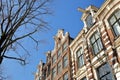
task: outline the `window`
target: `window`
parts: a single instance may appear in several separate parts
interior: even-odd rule
[[[53,79],[56,75],[56,68],[55,66],[52,70],[52,77]]]
[[[66,54],[63,59],[63,66],[64,68],[67,67],[68,63],[68,56]]]
[[[120,34],[120,10],[116,10],[118,11],[115,11],[109,19],[109,22],[115,35],[115,36],[119,36]]]
[[[94,54],[96,54],[103,49],[102,40],[101,42],[100,34],[96,31],[92,36],[90,39],[90,40]]]
[[[105,64],[101,66],[97,69],[98,75],[99,80],[115,80],[112,74],[110,66],[107,62],[106,64]]]
[[[89,14],[86,19],[86,23],[89,28],[92,27],[93,23],[92,15],[90,14]]]
[[[77,52],[77,57],[78,63],[78,67],[80,67],[84,65],[84,58],[82,48],[80,48]]]
[[[41,80],[41,78],[40,76],[38,80]]]
[[[63,77],[63,80],[68,80],[68,73],[65,73]]]
[[[85,76],[84,78],[80,79],[83,80],[87,80]]]
[[[59,49],[58,52],[58,59],[61,55],[61,49]]]
[[[58,67],[57,70],[58,68],[58,73],[60,73],[62,69],[62,63],[60,61],[57,66]]]
[[[56,61],[56,55],[54,55],[52,59],[52,60],[53,65]]]
[[[63,50],[64,52],[67,48],[67,43],[66,41],[63,45]]]

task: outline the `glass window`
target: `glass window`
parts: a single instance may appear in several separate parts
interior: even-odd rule
[[[84,58],[82,48],[80,48],[77,52],[78,65],[78,67],[80,67],[84,65]]]
[[[92,47],[94,53],[96,54],[103,49],[102,41],[101,40],[100,35],[97,31],[91,36],[90,40]]]
[[[103,65],[98,68],[97,67],[98,76],[99,80],[114,80],[114,77],[113,77],[110,65],[107,63]]]
[[[66,41],[63,45],[63,50],[64,52],[67,48],[67,43]]]
[[[86,19],[86,23],[89,28],[92,27],[93,23],[92,15],[90,14],[89,14]]]
[[[41,80],[41,78],[40,76],[38,80]]]
[[[58,68],[58,72],[59,74],[62,70],[62,63],[60,61],[57,66],[58,66],[57,70]]]
[[[56,75],[56,68],[55,66],[52,70],[52,77],[53,79]]]
[[[53,65],[56,61],[56,55],[54,55],[52,59],[52,60]]]
[[[119,10],[115,12],[115,16],[117,17],[118,20],[120,17],[120,10]]]
[[[109,19],[109,22],[115,35],[115,36],[119,36],[120,34],[120,10],[116,10],[118,11],[115,11]]]
[[[63,59],[63,66],[64,68],[67,67],[68,63],[68,56],[66,54]]]
[[[58,59],[61,55],[61,49],[59,49],[58,52]]]
[[[65,73],[63,77],[63,80],[68,80],[68,73]]]
[[[80,79],[83,80],[87,80],[85,76],[84,78]]]

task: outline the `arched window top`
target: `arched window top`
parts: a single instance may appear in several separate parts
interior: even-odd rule
[[[120,34],[120,9],[117,9],[117,10],[113,12],[113,13],[108,19],[108,21],[112,29],[113,33],[115,36],[119,36]]]

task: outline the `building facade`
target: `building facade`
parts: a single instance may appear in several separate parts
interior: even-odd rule
[[[37,71],[35,80],[116,80],[120,80],[120,0],[105,0],[105,1],[101,7],[99,8],[98,8],[94,6],[89,6],[88,8],[84,9],[79,8],[78,10],[83,13],[82,17],[81,18],[84,24],[83,28],[79,33],[75,39],[70,38],[69,33],[64,34],[63,30],[59,30],[55,37],[54,36],[55,42],[55,46],[53,50],[47,53],[47,61],[45,64],[41,63],[38,68],[38,71]],[[41,79],[39,78],[37,78],[41,76],[42,76]],[[49,71],[49,76],[48,74]]]
[[[67,31],[64,35],[64,30],[60,29],[62,30],[58,30],[58,33],[54,36],[55,44],[54,49],[52,51],[48,51],[46,54],[47,59],[45,64],[43,66],[43,63],[38,66],[38,70],[35,76],[35,80],[72,80],[71,67],[72,67],[71,64],[71,56],[69,46],[73,39],[70,36],[68,32]]]
[[[71,54],[72,60],[72,71],[74,79],[79,80],[120,80],[120,0],[106,0],[104,4],[99,9],[93,6],[90,6],[84,10],[84,9],[79,8],[78,10],[82,12],[83,12],[82,18],[81,18],[84,23],[84,27],[83,28],[78,35],[70,45]]]

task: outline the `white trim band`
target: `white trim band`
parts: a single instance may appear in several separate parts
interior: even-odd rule
[[[111,49],[112,47],[113,46],[109,46],[108,48],[107,46],[107,50]]]
[[[112,51],[108,53],[109,56],[113,54],[113,51]]]
[[[106,45],[110,43],[110,41],[108,41],[104,44]]]
[[[102,35],[103,36],[107,34],[105,31]]]

